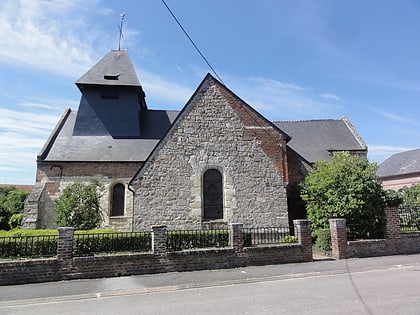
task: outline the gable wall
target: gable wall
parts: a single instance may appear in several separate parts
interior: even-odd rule
[[[285,144],[280,135],[269,123],[256,116],[251,119],[252,111],[242,107],[238,100],[233,101],[211,80],[207,80],[181,115],[166,137],[162,140],[155,153],[139,179],[132,183],[136,192],[134,204],[134,230],[150,229],[152,225],[163,225],[176,229],[203,228],[214,225],[218,226],[233,222],[243,223],[245,227],[260,226],[288,226],[285,184],[282,173],[286,162],[283,155]],[[208,168],[216,168],[223,174],[224,206],[224,219],[207,222],[202,222],[202,175]]]

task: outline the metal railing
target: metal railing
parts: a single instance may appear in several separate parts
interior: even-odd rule
[[[407,232],[420,231],[420,207],[416,207],[410,208],[401,207],[397,210],[399,210],[400,224],[400,228],[402,232]]]
[[[52,257],[57,255],[57,245],[58,235],[39,235],[37,236],[12,236],[0,237],[0,258],[31,258],[48,257]]]
[[[226,229],[211,229],[207,230],[174,230],[166,232],[166,246],[168,251],[180,251],[189,249],[212,248],[221,248],[229,246],[229,231]]]
[[[110,233],[77,233],[74,235],[73,248],[73,256],[87,256],[100,253],[133,252],[149,252],[152,248],[152,241],[151,232],[114,232]]]
[[[243,228],[243,232],[244,246],[260,245],[265,244],[273,244],[294,242],[296,240],[291,235],[289,227],[261,227],[259,228]]]

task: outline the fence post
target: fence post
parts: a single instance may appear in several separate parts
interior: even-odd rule
[[[58,227],[58,233],[59,235],[57,245],[57,260],[61,265],[61,269],[67,269],[71,268],[72,264],[72,255],[74,235],[74,227]]]
[[[167,226],[152,226],[152,250],[154,254],[162,254],[166,253],[167,248],[166,247],[166,232]]]
[[[302,253],[305,260],[306,261],[312,261],[313,259],[312,245],[311,230],[311,222],[308,220],[293,220],[295,235],[297,238],[299,243],[302,247]]]
[[[332,251],[332,257],[339,259],[344,259],[348,257],[348,247],[347,238],[346,219],[340,219],[338,218],[334,219],[329,219],[331,239]]]
[[[231,223],[229,227],[230,227],[229,232],[229,245],[234,249],[235,253],[239,253],[243,251],[243,234],[242,232],[243,228],[243,224],[241,223]]]

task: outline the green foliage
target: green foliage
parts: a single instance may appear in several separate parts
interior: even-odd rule
[[[315,163],[313,172],[307,175],[302,185],[302,198],[305,202],[309,220],[311,220],[313,231],[330,227],[328,219],[335,218],[345,218],[349,225],[357,224],[360,230],[369,234],[375,232],[382,231],[385,221],[385,217],[384,210],[386,202],[386,195],[380,184],[376,175],[377,166],[376,163],[371,163],[366,159],[353,156],[346,152],[336,152],[331,161],[320,161]]]
[[[212,247],[227,247],[229,243],[229,234],[227,230],[226,231],[222,230],[218,231],[210,230],[200,230],[196,231],[167,231],[167,246],[168,250],[177,251],[189,249],[205,248]]]
[[[21,236],[9,236],[1,235],[5,233],[0,233],[0,258],[13,258],[36,257],[50,257],[56,255],[57,251],[57,235],[43,235]]]
[[[123,233],[125,232],[117,233],[96,233],[91,231],[87,233],[80,232],[75,234],[73,245],[73,256],[85,256],[100,253],[125,252],[129,251],[136,252],[143,252],[151,251],[151,233],[149,232]]]
[[[22,221],[23,217],[23,213],[14,213],[10,218],[8,223],[11,229],[13,229],[21,226]]]
[[[329,228],[325,228],[323,229],[319,229],[314,232],[315,245],[314,246],[316,250],[318,250],[322,252],[328,252],[332,250],[331,239],[330,230]]]
[[[24,208],[24,199],[28,196],[29,192],[23,190],[19,190],[14,187],[0,187],[0,230],[10,230],[9,221],[13,214],[22,213]]]
[[[282,238],[280,242],[283,243],[296,243],[298,241],[296,237],[294,236],[290,236],[290,235],[288,236],[284,236],[286,237]]]
[[[401,196],[403,200],[402,205],[405,208],[413,208],[420,207],[420,184],[416,184],[409,187],[404,187],[401,192]]]
[[[58,231],[54,229],[39,229],[37,230],[23,229],[16,228],[8,231],[2,230],[0,230],[0,237],[9,237],[30,236],[35,236],[54,235],[58,235]]]
[[[100,195],[99,190],[103,188],[97,180],[93,180],[89,183],[75,182],[64,189],[62,195],[54,201],[54,205],[57,215],[57,223],[61,226],[69,226],[81,230],[87,230],[97,228],[101,219],[100,212],[100,204],[99,206]]]

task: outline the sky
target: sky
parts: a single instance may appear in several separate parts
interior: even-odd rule
[[[269,120],[339,119],[344,116],[348,118],[368,146],[369,161],[380,163],[392,154],[420,147],[420,1],[402,1],[360,0],[346,1],[324,0],[202,0],[198,1],[176,0],[164,0],[226,86]],[[0,184],[34,184],[36,172],[36,158],[66,108],[77,110],[81,93],[74,84],[84,73],[112,49],[118,49],[120,14],[125,12],[121,48],[128,51],[146,95],[149,109],[182,109],[204,77],[211,70],[184,34],[161,0],[0,0]]]

